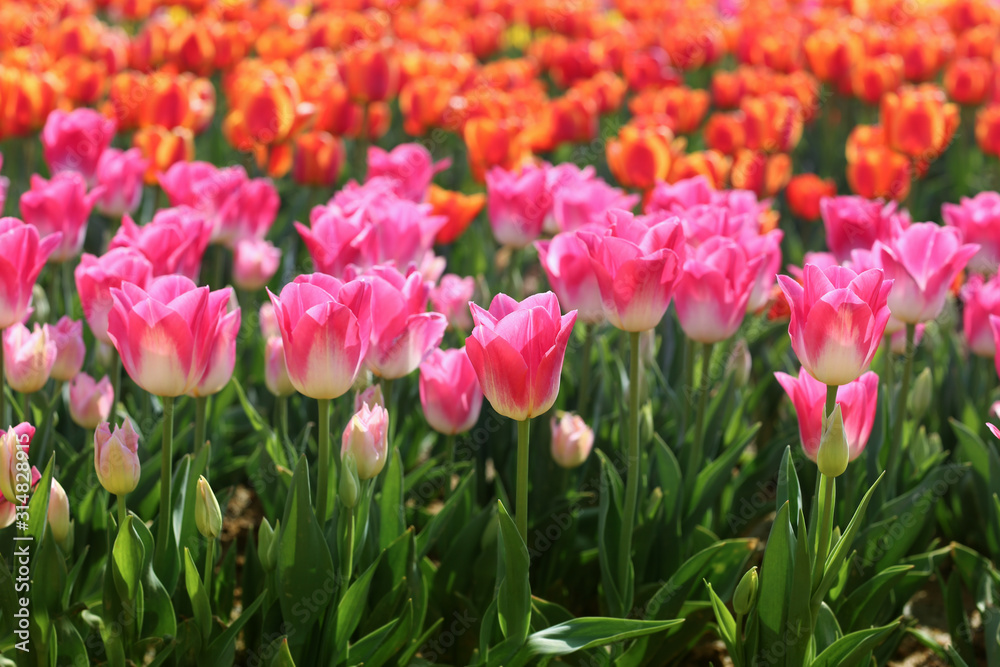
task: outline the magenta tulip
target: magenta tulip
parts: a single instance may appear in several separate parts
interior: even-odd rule
[[[552,192],[552,205],[551,216],[560,231],[565,232],[574,231],[592,225],[603,226],[607,224],[607,212],[613,209],[631,210],[639,203],[639,195],[628,195],[620,189],[611,186],[602,180],[595,178],[570,187],[559,187],[559,182]]]
[[[110,344],[111,340],[107,333],[108,325],[108,315],[113,307],[112,288],[119,288],[123,282],[132,283],[144,289],[153,277],[153,265],[139,250],[123,247],[109,251],[100,257],[84,253],[75,270],[75,282],[85,317],[92,332],[97,340]]]
[[[91,376],[85,373],[80,373],[70,382],[69,395],[69,409],[72,420],[80,426],[86,429],[94,429],[102,422],[108,419],[114,403],[114,391],[111,383],[106,375],[97,383]]]
[[[568,341],[577,315],[575,311],[561,315],[557,298],[552,292],[529,296],[520,303],[505,294],[496,295],[487,311],[474,304],[470,304],[475,327],[466,341],[466,351],[475,370],[484,394],[498,413],[518,421],[523,421],[546,412],[553,405],[559,390],[561,370]]]
[[[568,413],[563,413],[559,417],[553,416],[551,423],[551,453],[554,460],[560,467],[570,469],[580,466],[585,462],[592,450],[594,442],[594,432],[579,415]]]
[[[979,249],[978,244],[963,244],[961,231],[951,227],[942,227],[934,223],[919,223],[911,226],[888,245],[880,243],[873,247],[887,278],[895,281],[889,296],[889,307],[894,317],[904,323],[915,324],[934,320],[942,310],[952,282],[969,260]]]
[[[437,431],[446,435],[454,435],[468,431],[476,424],[481,410],[483,395],[475,370],[464,349],[436,350],[431,352],[420,366],[419,391],[421,403],[428,424]]]
[[[116,123],[95,110],[87,108],[79,108],[68,112],[56,109],[49,114],[41,133],[44,159],[49,166],[52,174],[67,172],[76,172],[89,182],[93,183],[100,156],[109,146],[116,132]]]
[[[976,272],[995,273],[1000,265],[1000,193],[989,191],[982,192],[971,198],[962,198],[959,204],[943,203],[942,208],[942,216],[945,223],[962,231],[964,242],[980,244],[980,249],[969,262],[969,269]]]
[[[4,373],[7,381],[11,388],[22,393],[31,393],[39,391],[49,379],[57,354],[56,345],[49,337],[47,329],[36,323],[32,331],[19,322],[6,329],[3,334]]]
[[[541,234],[546,216],[551,208],[551,196],[547,191],[545,170],[529,166],[519,172],[509,171],[496,167],[487,172],[486,177],[488,201],[487,205],[488,215],[495,239],[502,245],[518,248],[527,246]]]
[[[96,209],[106,216],[117,219],[127,213],[132,214],[138,209],[142,194],[144,174],[148,165],[148,160],[143,157],[140,149],[134,148],[124,151],[110,147],[101,154],[97,167],[97,184],[103,189],[95,203]]]
[[[889,243],[911,225],[909,213],[904,209],[897,209],[894,201],[886,204],[880,200],[870,200],[857,196],[845,195],[828,198],[820,200],[820,209],[826,232],[827,248],[842,262],[850,258],[851,251],[857,249],[868,250],[877,241]]]
[[[835,402],[840,405],[844,424],[844,434],[848,445],[850,462],[855,460],[864,450],[873,427],[877,404],[879,377],[869,370],[854,381],[838,386]],[[810,460],[816,461],[822,433],[827,386],[812,377],[803,367],[797,377],[779,372],[774,375],[793,402],[798,418],[800,437],[804,452]]]
[[[475,289],[475,279],[471,276],[463,277],[452,274],[447,274],[442,277],[439,285],[430,291],[430,299],[433,310],[444,315],[452,328],[461,331],[468,331],[473,326],[467,303],[472,300]]]
[[[175,207],[185,206],[195,209],[208,220],[213,220],[225,204],[249,179],[245,169],[240,165],[220,168],[208,162],[198,161],[181,161],[174,164],[164,173],[158,175],[159,184],[166,194],[171,205]]]
[[[372,269],[369,279],[372,289],[372,299],[373,309],[377,308],[377,317],[372,317],[371,341],[366,360],[368,367],[379,377],[390,379],[404,377],[416,369],[427,355],[440,344],[448,323],[443,314],[426,311],[430,286],[416,270],[405,277],[393,267],[380,266]]]
[[[775,229],[764,234],[748,235],[734,239],[743,248],[749,260],[760,258],[754,283],[747,305],[747,312],[758,312],[765,307],[771,298],[771,294],[782,260],[781,244],[783,237],[783,231]]]
[[[674,293],[675,306],[682,330],[692,340],[703,343],[715,343],[730,338],[739,328],[747,309],[747,304],[758,275],[758,269],[765,257],[748,259],[743,249],[734,241],[725,237],[715,237],[694,249],[690,249]]]
[[[282,339],[286,365],[291,382],[297,391],[312,398],[321,399],[337,398],[347,392],[353,384],[368,352],[372,326],[372,286],[366,282],[354,281],[345,283],[320,273],[300,277],[283,288],[279,297],[267,290],[274,307]]]
[[[225,288],[212,293],[212,297],[227,304],[228,312],[219,318],[215,331],[210,335],[211,339],[208,360],[203,373],[196,386],[189,394],[195,397],[202,397],[212,395],[222,390],[229,382],[232,377],[236,360],[236,339],[239,333],[241,322],[241,310],[235,299],[231,288]]]
[[[83,321],[75,321],[64,315],[55,325],[44,324],[44,327],[47,331],[47,335],[56,347],[56,358],[51,370],[51,377],[57,380],[64,381],[72,380],[81,370],[86,356],[86,350],[83,338]]]
[[[990,358],[995,356],[996,350],[989,322],[990,315],[1000,315],[1000,276],[994,276],[988,280],[978,275],[973,275],[963,287],[960,293],[964,306],[963,311],[963,327],[966,340],[971,352],[979,356]]]
[[[668,307],[685,258],[685,243],[680,221],[663,213],[637,217],[625,211],[612,211],[609,216],[613,224],[603,236],[585,230],[577,233],[587,246],[602,298],[602,305],[606,318],[616,328],[631,332],[639,332],[654,328],[660,322]]]
[[[369,147],[367,152],[368,180],[375,178],[387,178],[393,182],[393,190],[398,197],[416,202],[423,202],[434,175],[450,166],[452,160],[446,159],[434,164],[431,153],[422,145],[415,143],[399,144],[389,152],[377,147]]]
[[[537,241],[535,244],[541,264],[548,278],[549,284],[558,297],[562,308],[566,310],[577,310],[580,321],[588,324],[601,322],[605,319],[600,287],[591,260],[587,244],[574,232],[564,232],[557,235],[548,241]]]
[[[241,289],[252,291],[260,290],[267,285],[280,266],[281,250],[269,242],[259,239],[248,238],[237,241],[235,245],[233,259],[233,283]]]
[[[208,218],[212,230],[211,237],[213,242],[222,244],[231,248],[241,240],[252,239],[260,240],[264,238],[270,230],[276,218],[280,204],[280,198],[274,185],[269,179],[257,178],[241,183],[233,194],[226,199],[213,218]]]
[[[137,226],[128,214],[123,216],[121,226],[109,244],[109,250],[125,247],[137,249],[152,263],[154,277],[175,274],[184,276],[193,281],[197,280],[203,256],[210,239],[211,227],[200,213],[187,206],[158,210],[149,224]]]
[[[89,216],[94,203],[104,190],[99,186],[88,194],[85,180],[79,173],[65,172],[56,175],[48,181],[37,175],[31,176],[31,189],[21,196],[20,205],[22,215],[25,222],[37,228],[39,235],[44,236],[61,233],[61,241],[49,258],[56,262],[63,262],[80,254],[86,233]]]
[[[877,349],[889,317],[887,302],[892,281],[885,279],[881,270],[873,269],[858,274],[847,268],[836,266],[824,270],[808,263],[804,268],[803,285],[784,275],[778,277],[778,282],[788,301],[791,312],[789,331],[793,350],[804,368],[817,380],[828,385],[843,385],[857,379],[868,367]]]
[[[32,291],[36,280],[49,256],[60,243],[61,234],[54,234],[41,239],[37,229],[11,217],[0,218],[0,329],[4,329],[15,323],[25,320],[28,314]]]
[[[108,319],[108,334],[122,359],[123,366],[133,381],[146,391],[157,396],[174,397],[190,393],[198,386],[211,360],[215,336],[229,300],[229,290],[210,291],[208,287],[198,287],[189,279],[176,274],[155,279],[144,289],[132,283],[123,282],[120,288],[110,288],[114,304]]]

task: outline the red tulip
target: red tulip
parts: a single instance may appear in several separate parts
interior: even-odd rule
[[[812,264],[804,266],[803,285],[786,275],[778,276],[778,282],[791,307],[789,331],[793,350],[804,368],[817,380],[828,385],[842,385],[856,380],[868,367],[877,349],[890,314],[887,302],[892,281],[885,280],[881,270],[873,269],[858,274],[849,269],[836,266],[823,270]]]
[[[312,398],[330,399],[340,397],[351,388],[361,368],[370,344],[372,320],[372,289],[369,283],[358,281],[345,283],[324,274],[312,274],[299,277],[282,289],[279,297],[267,290],[277,316],[289,378],[297,391]]]
[[[475,328],[466,341],[466,349],[486,398],[499,414],[520,421],[542,414],[554,404],[559,388],[561,371],[566,348],[576,317],[576,311],[561,315],[557,299],[552,292],[529,296],[520,303],[505,294],[498,294],[492,302],[488,311],[470,303]]]
[[[111,344],[111,339],[107,335],[108,315],[114,305],[110,290],[121,286],[122,282],[130,282],[144,289],[152,278],[153,272],[152,265],[141,252],[132,248],[119,248],[109,251],[99,258],[85,252],[75,270],[75,282],[85,317],[92,332],[99,341]]]
[[[421,403],[428,424],[438,432],[448,435],[454,435],[468,431],[476,424],[480,414],[483,396],[475,370],[464,349],[435,350],[431,352],[420,366],[419,391]]]
[[[48,257],[61,242],[61,233],[56,233],[41,239],[37,228],[10,217],[0,218],[0,330],[26,319],[34,285]]]

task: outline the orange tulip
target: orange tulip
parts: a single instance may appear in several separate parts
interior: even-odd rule
[[[495,166],[510,170],[518,166],[527,157],[526,146],[518,128],[509,121],[477,116],[464,123],[463,137],[467,147],[470,167],[474,177],[479,182],[483,181],[486,171]]]
[[[954,40],[949,33],[939,34],[923,28],[905,27],[896,32],[892,51],[901,55],[904,63],[904,73],[907,80],[914,82],[926,81],[934,77],[938,71],[943,65],[953,47]]]
[[[740,107],[745,115],[746,147],[753,150],[762,150],[766,152],[788,152],[796,146],[801,138],[804,124],[801,108],[797,100],[777,93],[770,93],[759,97],[744,98]]]
[[[468,39],[472,53],[480,60],[485,60],[501,49],[503,34],[506,27],[506,22],[503,17],[493,11],[476,16],[468,25],[467,32]]]
[[[952,61],[945,70],[944,79],[944,85],[949,98],[960,104],[972,106],[977,106],[985,100],[993,73],[993,67],[988,60],[981,58],[967,58]]]
[[[863,146],[854,151],[853,159],[848,161],[847,172],[848,184],[853,192],[865,198],[886,198],[902,201],[909,193],[911,177],[909,160],[903,155],[882,146]]]
[[[297,184],[324,187],[329,187],[336,184],[345,159],[345,150],[341,140],[325,132],[311,131],[296,136],[292,172],[292,178]]]
[[[746,118],[742,111],[725,113],[715,113],[710,116],[705,126],[703,133],[705,142],[708,147],[730,157],[746,146],[747,137],[745,125]]]
[[[360,127],[362,111],[361,106],[351,101],[346,86],[338,82],[329,84],[319,99],[315,121],[315,129],[325,131],[336,136],[344,136],[350,133],[356,133]]]
[[[629,89],[640,91],[651,88],[657,89],[682,84],[683,78],[679,72],[671,66],[671,60],[669,54],[658,45],[646,51],[633,51],[626,54],[624,59],[622,72]]]
[[[342,55],[342,75],[352,98],[360,102],[386,101],[396,95],[399,82],[399,66],[395,54],[387,48],[364,41],[344,51]]]
[[[399,104],[406,133],[412,136],[421,136],[430,128],[439,126],[449,102],[457,87],[451,82],[428,76],[411,79],[401,89],[399,95]]]
[[[634,115],[663,114],[670,118],[672,127],[675,132],[682,134],[692,133],[698,129],[707,111],[710,101],[708,91],[693,89],[683,86],[678,86],[654,91],[650,90],[636,96],[630,103],[630,109]]]
[[[744,92],[743,80],[739,72],[735,72],[724,70],[718,70],[713,73],[710,85],[713,104],[720,109],[736,109]]]
[[[145,174],[145,182],[150,185],[157,184],[157,173],[166,172],[169,167],[178,162],[193,160],[195,154],[193,133],[189,129],[181,127],[169,129],[158,126],[149,126],[136,131],[133,137],[133,145],[141,150],[144,157],[150,162]]]
[[[480,193],[468,195],[458,192],[447,190],[431,183],[428,193],[428,202],[431,206],[433,214],[445,217],[448,221],[437,233],[435,242],[439,244],[450,244],[461,236],[480,212],[487,201],[484,194]]]
[[[0,137],[20,137],[33,133],[42,127],[49,113],[55,109],[63,88],[61,80],[52,72],[37,73],[29,70],[0,66]]]
[[[155,19],[144,22],[142,30],[131,40],[129,54],[129,66],[133,69],[144,72],[148,72],[158,68],[165,62],[171,27],[163,20]]]
[[[625,81],[611,72],[602,72],[589,79],[577,82],[569,89],[575,93],[594,100],[598,114],[605,114],[615,111],[621,107],[627,88]]]
[[[1000,157],[1000,105],[989,105],[977,111],[975,132],[978,145],[985,154]]]
[[[597,136],[598,120],[596,104],[581,95],[568,95],[553,100],[541,109],[534,122],[525,127],[524,137],[531,149],[540,152],[553,151],[560,143],[587,143]]]
[[[391,122],[391,110],[387,103],[373,102],[367,106],[367,113],[362,108],[362,122],[358,124],[357,129],[348,133],[348,136],[357,138],[363,131],[368,141],[375,141],[385,135],[390,128]]]
[[[927,85],[902,87],[897,93],[888,93],[883,98],[880,111],[881,124],[885,130],[885,135],[890,148],[907,156],[933,159],[941,154],[950,141],[959,123],[959,113],[956,105],[947,102],[944,92],[935,86]]]
[[[669,173],[672,160],[672,148],[673,134],[666,128],[639,128],[632,125],[626,125],[620,131],[617,137],[608,141],[606,151],[607,162],[616,179],[624,187],[644,190],[652,187],[659,181],[665,181]]]
[[[282,143],[289,137],[297,121],[297,105],[288,88],[273,78],[255,79],[244,77],[241,84],[242,88],[237,98],[231,100],[232,109],[223,122],[223,131],[229,142],[239,150],[248,150],[253,143],[267,145]]]
[[[824,28],[810,34],[806,39],[803,46],[810,69],[820,81],[836,84],[842,92],[850,89],[850,81],[849,74],[856,63],[863,58],[863,43],[859,35],[842,29]]]
[[[769,155],[763,152],[746,149],[741,149],[735,156],[730,175],[732,187],[739,189],[751,190],[761,197],[768,197],[772,196],[782,189],[789,181],[791,174],[791,159],[787,154],[781,153]]]
[[[884,54],[879,56],[863,58],[857,63],[851,73],[851,82],[854,95],[868,104],[877,104],[886,93],[895,91],[903,84],[904,67],[902,58],[896,54]]]
[[[995,24],[981,24],[970,28],[961,34],[956,43],[955,58],[990,58],[994,50],[994,46],[1000,39],[1000,30]]]
[[[215,44],[207,23],[201,20],[189,19],[175,26],[172,30],[167,45],[167,60],[173,63],[182,71],[192,72],[200,76],[210,75],[215,65]]]
[[[64,95],[70,100],[76,103],[86,105],[92,104],[102,97],[107,84],[107,72],[106,65],[101,61],[94,61],[78,55],[68,55],[58,60],[53,66],[51,71],[63,81],[65,86]]]
[[[831,179],[823,179],[814,174],[799,174],[790,179],[785,191],[785,196],[791,213],[802,220],[811,221],[817,220],[820,215],[820,200],[825,197],[832,197],[836,195],[836,183]]]
[[[863,149],[875,147],[886,148],[888,147],[887,141],[884,129],[878,125],[857,125],[852,130],[848,136],[846,143],[845,152],[848,162],[858,160],[858,156]]]
[[[730,158],[717,151],[711,150],[707,150],[687,154],[683,154],[675,157],[668,176],[667,181],[672,183],[696,176],[704,176],[714,188],[719,189],[724,187],[728,179],[732,162]]]

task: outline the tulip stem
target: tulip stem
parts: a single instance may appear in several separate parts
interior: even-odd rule
[[[683,389],[688,392],[688,399],[693,396],[694,394],[694,368],[695,346],[694,341],[686,336],[684,336],[684,341],[682,365],[683,377]],[[680,446],[683,446],[685,435],[689,426],[690,414],[690,406],[689,399],[681,402],[682,407],[681,414],[682,418],[679,436]]]
[[[288,457],[288,464],[290,468],[294,467],[296,458],[293,446],[290,440],[288,426],[288,396],[283,396],[278,398],[278,418],[282,441]]]
[[[329,483],[330,449],[330,399],[318,399],[319,413],[319,458],[317,488],[317,517],[321,527],[325,525],[327,518]]]
[[[63,292],[63,297],[66,315],[72,318],[74,313],[74,303],[73,296],[74,280],[71,267],[71,263],[67,260],[59,264],[59,270],[61,273],[61,280]]]
[[[529,453],[530,417],[518,423],[517,469],[516,492],[516,524],[522,540],[527,544],[528,515],[527,511],[528,501],[528,471]]]
[[[194,451],[196,454],[200,453],[206,442],[206,422],[207,402],[208,398],[205,396],[199,396],[195,398],[195,413],[194,436]]]
[[[630,344],[629,416],[629,432],[625,502],[620,543],[619,568],[620,595],[624,598],[630,597],[626,592],[631,554],[633,527],[638,494],[639,470],[639,380],[640,370],[639,347],[640,332],[629,332]]]
[[[211,588],[214,569],[215,557],[215,538],[209,538],[206,550],[204,573],[204,582],[205,590],[209,598],[210,604],[212,603],[213,597]]]
[[[124,524],[127,517],[126,494],[117,494],[117,506],[118,512],[119,530]]]
[[[883,356],[884,363],[882,380],[883,380],[888,391],[891,396],[894,381],[893,375],[894,367],[894,362],[892,350],[892,334],[885,334],[883,338]]]
[[[172,476],[172,453],[174,398],[169,396],[162,397],[163,413],[161,464],[159,523],[158,537],[160,549],[166,549],[170,533],[171,484]]]
[[[886,464],[887,480],[886,490],[893,495],[896,491],[896,474],[901,452],[907,400],[913,367],[915,329],[915,325],[907,323],[906,328],[906,343],[904,353],[904,366],[895,408],[892,437],[889,443],[889,450]]]
[[[112,347],[112,358],[111,363],[112,367],[111,372],[113,395],[112,407],[110,416],[113,422],[116,418],[116,406],[120,399],[121,379],[122,363],[121,358],[116,349]]]
[[[697,390],[698,398],[698,403],[695,422],[695,437],[688,450],[688,462],[685,471],[685,500],[693,507],[695,484],[703,460],[705,429],[705,420],[709,387],[709,369],[714,343],[704,343],[702,347],[702,354],[699,383]]]
[[[837,385],[827,385],[827,389],[824,414],[822,424],[825,430],[826,422],[827,418],[832,414],[836,406],[836,399],[839,386]]]
[[[594,335],[594,325],[590,324],[585,324],[584,329],[585,336],[583,344],[581,360],[582,367],[581,368],[578,403],[578,413],[583,420],[588,420],[588,412],[590,392],[591,376],[591,359]]]
[[[826,561],[830,547],[832,532],[833,513],[836,491],[835,478],[824,474],[820,473],[822,480],[818,502],[819,506],[820,525],[818,537],[818,543],[813,580],[813,590],[817,588],[824,577]]]
[[[345,516],[347,522],[346,533],[346,552],[344,555],[343,580],[340,589],[340,600],[342,601],[350,585],[353,567],[353,556],[355,536],[355,520],[353,508],[347,508]]]

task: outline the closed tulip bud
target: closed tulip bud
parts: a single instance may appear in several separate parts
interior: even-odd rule
[[[385,464],[387,453],[388,412],[378,404],[371,409],[366,403],[351,419],[343,433],[341,455],[342,460],[352,457],[356,465],[359,480],[366,480],[377,476]]]
[[[360,411],[365,404],[373,407],[377,405],[385,408],[385,402],[381,384],[373,384],[357,394],[355,398],[354,405],[355,412]]]
[[[559,466],[569,469],[582,465],[588,457],[592,449],[594,441],[594,434],[592,430],[579,415],[563,412],[557,418],[553,416],[551,423],[552,436],[551,441],[551,450],[553,458]]]
[[[113,433],[107,421],[95,428],[94,443],[95,468],[100,484],[112,495],[124,495],[134,490],[138,484],[141,468],[137,453],[139,435],[134,429],[130,420],[126,419],[122,427],[116,425]]]
[[[26,494],[30,490],[26,485],[18,488],[18,473],[24,474],[29,471],[28,454],[31,439],[34,434],[34,428],[25,422],[17,427],[12,427],[0,437],[0,493],[9,503],[18,504],[16,496]]]
[[[56,360],[57,350],[55,343],[49,337],[47,328],[42,328],[36,323],[33,331],[29,331],[23,324],[18,323],[8,328],[3,335],[4,370],[7,381],[13,390],[25,393],[32,393],[40,390],[48,380]]]
[[[933,396],[933,379],[930,367],[925,367],[917,377],[914,384],[913,389],[909,396],[909,408],[911,416],[918,420],[925,414],[930,407]]]
[[[280,530],[280,519],[273,529],[265,517],[259,529],[258,540],[258,554],[261,564],[265,571],[270,572],[275,568],[277,551],[276,546],[278,542],[277,535]]]
[[[757,568],[753,566],[741,579],[737,587],[733,597],[733,607],[737,615],[745,615],[749,613],[752,608],[756,598],[758,586],[758,575]]]
[[[269,391],[277,397],[289,396],[296,392],[289,377],[285,361],[283,342],[281,338],[268,338],[265,349],[265,383]]]
[[[281,250],[269,242],[264,240],[251,238],[238,241],[234,249],[233,270],[233,282],[238,288],[250,291],[255,291],[265,287],[279,268],[281,257]]]
[[[344,463],[339,480],[339,495],[341,502],[345,508],[352,509],[357,505],[360,492],[360,482],[358,476],[357,467],[353,455],[348,454],[342,463]]]
[[[69,404],[70,416],[75,423],[86,429],[94,429],[103,421],[108,420],[114,401],[114,390],[107,376],[102,377],[100,381],[96,381],[89,375],[85,373],[80,373],[71,380],[69,391]]]
[[[849,460],[849,447],[845,436],[843,419],[840,405],[836,404],[833,412],[827,419],[817,455],[817,465],[820,472],[829,477],[837,477],[846,471]]]
[[[743,387],[747,385],[751,376],[752,364],[752,358],[745,340],[740,339],[736,344],[727,362],[726,370],[726,374],[733,378],[733,384],[737,387]]]
[[[195,510],[196,525],[200,533],[208,539],[215,539],[221,534],[222,526],[222,515],[218,501],[207,480],[204,476],[200,476],[197,483],[197,490]]]
[[[75,321],[64,315],[55,325],[43,325],[56,348],[56,357],[51,372],[51,378],[62,381],[68,381],[74,378],[82,368],[86,354],[86,350],[83,338],[83,321]]]
[[[47,521],[53,537],[58,544],[66,548],[71,529],[69,500],[64,489],[57,480],[52,479],[47,514]]]

